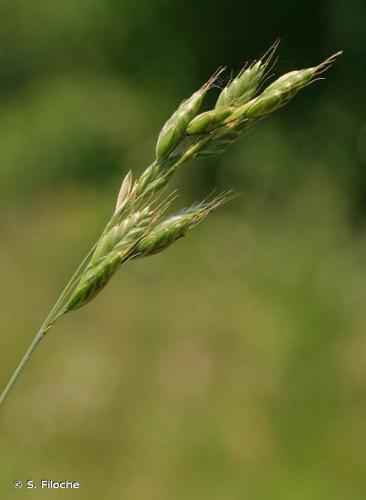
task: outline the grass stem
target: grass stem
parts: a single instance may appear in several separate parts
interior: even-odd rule
[[[35,349],[40,342],[44,338],[45,334],[41,329],[34,338],[30,346],[16,369],[7,385],[3,391],[0,397],[0,407],[1,407],[17,380],[26,365],[31,357]]]

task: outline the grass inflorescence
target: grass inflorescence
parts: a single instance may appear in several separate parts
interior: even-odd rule
[[[207,110],[201,110],[206,93],[214,88],[217,80],[223,69],[218,70],[203,86],[182,102],[163,126],[157,139],[154,161],[135,181],[130,170],[124,178],[117,199],[115,210],[98,240],[79,267],[61,294],[1,396],[0,401],[1,405],[39,342],[61,316],[90,302],[106,285],[119,268],[128,261],[151,256],[166,249],[188,233],[193,228],[224,203],[233,198],[231,191],[168,215],[164,215],[171,203],[171,197],[159,203],[159,194],[177,170],[188,161],[194,158],[214,156],[225,151],[240,138],[253,123],[285,105],[301,90],[332,64],[338,53],[316,66],[287,73],[265,87],[264,86],[278,44],[276,43],[264,57],[244,67],[219,93],[214,108]]]

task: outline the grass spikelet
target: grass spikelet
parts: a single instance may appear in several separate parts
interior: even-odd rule
[[[230,106],[239,106],[247,102],[255,95],[264,76],[265,72],[277,49],[279,41],[276,41],[262,59],[254,62],[248,67],[244,67],[239,73],[221,92],[217,100],[215,107],[217,109]]]
[[[319,74],[329,68],[341,52],[340,51],[328,58],[317,66],[290,72],[284,75],[279,78],[265,89],[260,96],[255,99],[244,111],[244,116],[248,118],[253,119],[266,115],[288,103],[299,91],[307,85]]]
[[[161,220],[150,230],[148,234],[141,239],[135,250],[138,257],[149,256],[162,251],[187,234],[190,230],[209,216],[214,211],[224,204],[233,199],[235,197],[230,193],[224,193],[209,201],[205,201],[187,208],[181,210]]]
[[[212,78],[190,97],[182,102],[178,108],[168,120],[163,127],[159,135],[156,148],[156,158],[161,159],[170,153],[177,145],[185,134],[188,124],[199,111],[202,101],[207,92],[221,72],[219,69]]]

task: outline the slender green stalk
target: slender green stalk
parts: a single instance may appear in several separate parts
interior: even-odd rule
[[[89,261],[98,243],[96,243],[90,250],[77,269],[61,293],[59,297],[46,319],[42,325],[41,329],[45,334],[50,329],[53,324],[63,313],[65,302],[69,295],[72,291],[74,286],[78,281]]]
[[[24,356],[0,396],[0,407],[2,406],[8,395],[30,359],[34,351],[40,342],[45,336],[47,332],[52,326],[58,318],[64,314],[64,303],[74,286],[78,281],[97,244],[95,244],[79,266],[61,293],[58,299],[43,323],[40,330],[34,338]]]
[[[30,346],[12,376],[7,385],[3,391],[0,397],[0,408],[10,392],[17,380],[23,370],[31,357],[34,351],[38,345],[45,335],[41,330],[34,338]]]

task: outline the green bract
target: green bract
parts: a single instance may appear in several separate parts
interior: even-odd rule
[[[235,105],[240,105],[248,101],[255,94],[265,71],[266,64],[259,61],[239,74],[237,77],[233,79],[229,85],[224,88],[220,94],[216,103],[216,109],[226,106]]]
[[[204,96],[209,88],[205,87],[196,92],[188,99],[184,101],[164,125],[159,135],[156,148],[156,158],[161,159],[172,151],[177,145],[185,134],[187,126],[190,121],[198,112]]]
[[[202,113],[194,118],[187,126],[187,134],[192,135],[197,134],[201,134],[205,132],[208,132],[218,127],[226,118],[232,114],[234,108],[230,107],[223,107],[217,110],[212,110]]]

